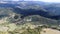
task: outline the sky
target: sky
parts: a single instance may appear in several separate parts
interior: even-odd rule
[[[3,1],[38,1],[49,2],[60,2],[60,0],[0,0]]]
[[[60,2],[60,0],[24,0],[27,1],[38,1],[49,2]]]

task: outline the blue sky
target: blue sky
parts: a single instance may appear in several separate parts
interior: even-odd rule
[[[24,1],[22,0],[0,0],[1,1]]]
[[[24,0],[25,1],[38,1],[49,2],[60,2],[60,0]],[[3,0],[5,1],[23,1],[23,0]],[[0,0],[2,1],[4,1],[2,0]]]
[[[49,2],[60,2],[60,0],[24,0],[27,1],[38,1]]]

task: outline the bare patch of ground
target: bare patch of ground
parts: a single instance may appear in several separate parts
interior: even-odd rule
[[[48,28],[44,28],[41,33],[42,34],[60,34],[60,31],[54,29]]]

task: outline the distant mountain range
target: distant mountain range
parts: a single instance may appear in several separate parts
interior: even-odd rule
[[[14,2],[10,1],[5,3],[0,3],[0,8],[13,8],[13,12],[15,12],[21,14],[25,16],[32,15],[40,15],[44,17],[55,19],[60,19],[57,17],[60,17],[60,3],[52,3],[42,2],[38,1],[40,2],[34,1],[29,2],[31,1],[26,2],[28,1],[19,2],[21,1],[15,2],[17,1]]]

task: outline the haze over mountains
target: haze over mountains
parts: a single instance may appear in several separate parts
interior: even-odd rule
[[[55,19],[59,19],[60,15],[60,3],[50,3],[37,1],[30,1],[32,2],[28,1],[29,2],[25,1],[21,1],[23,2],[17,1],[18,2],[14,1],[15,2],[11,1],[7,1],[9,2],[5,1],[5,3],[1,2],[0,3],[0,8],[12,8],[13,12],[15,12],[21,14],[25,16],[32,15],[39,15],[49,18]]]

